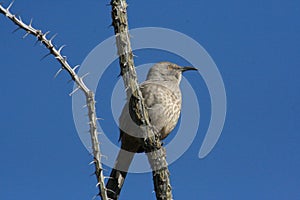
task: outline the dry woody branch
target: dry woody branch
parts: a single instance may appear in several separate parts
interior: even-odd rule
[[[86,86],[83,80],[84,77],[79,77],[75,71],[78,66],[72,67],[70,65],[67,61],[65,56],[62,56],[61,52],[64,46],[62,46],[58,49],[53,45],[52,41],[54,37],[47,39],[48,32],[44,33],[40,30],[36,29],[32,26],[32,20],[28,25],[22,21],[22,19],[11,13],[10,9],[13,3],[11,3],[6,9],[0,4],[0,13],[4,14],[4,15],[18,26],[18,29],[22,29],[26,31],[26,33],[23,38],[29,35],[32,35],[36,37],[38,41],[42,44],[50,51],[49,55],[53,55],[56,59],[61,65],[61,69],[57,72],[55,76],[57,76],[61,71],[66,70],[69,74],[74,82],[76,83],[77,87],[70,95],[74,94],[76,91],[81,90],[85,94],[88,111],[89,122],[90,130],[89,130],[92,142],[92,147],[94,160],[93,162],[95,166],[95,173],[98,182],[97,186],[99,189],[99,195],[102,200],[108,200],[107,194],[105,186],[102,166],[101,161],[101,153],[99,145],[97,127],[97,121],[95,105],[95,96],[93,92]]]
[[[144,140],[144,150],[147,154],[149,162],[152,168],[154,186],[156,194],[156,198],[159,200],[172,200],[171,186],[170,183],[168,166],[166,160],[166,153],[157,134],[150,124],[148,114],[145,108],[144,100],[138,84],[137,77],[134,64],[133,55],[130,42],[130,38],[128,30],[127,4],[125,0],[111,0],[112,12],[112,18],[114,30],[115,31],[117,47],[119,55],[119,61],[121,73],[126,90],[128,99],[131,99],[131,107],[135,112],[133,121],[140,126],[144,126],[147,130],[147,136]]]

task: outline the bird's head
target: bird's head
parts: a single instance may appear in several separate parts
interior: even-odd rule
[[[148,73],[147,78],[147,80],[164,81],[174,81],[178,83],[179,84],[181,80],[183,72],[191,70],[197,70],[196,68],[192,67],[185,67],[179,66],[173,63],[167,62],[160,62],[151,67],[151,68]]]

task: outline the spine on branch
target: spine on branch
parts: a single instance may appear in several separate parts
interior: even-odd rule
[[[147,110],[145,108],[143,97],[139,87],[136,73],[134,64],[133,55],[130,42],[130,38],[128,28],[127,5],[126,0],[111,0],[112,12],[112,25],[113,25],[116,37],[116,42],[118,51],[121,73],[126,90],[128,99],[132,99],[134,101],[132,105],[135,113],[136,121],[139,125],[146,127],[147,131],[147,137],[144,141],[144,149],[147,154],[149,162],[152,168],[154,188],[156,193],[156,198],[159,200],[171,200],[172,198],[171,187],[170,183],[168,166],[166,160],[166,155],[164,147],[162,147],[161,142],[159,138],[150,124]]]

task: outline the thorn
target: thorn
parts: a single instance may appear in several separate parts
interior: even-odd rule
[[[102,157],[107,160],[108,160],[108,156],[104,155],[100,155],[101,159]]]
[[[100,184],[100,183],[99,181],[96,185],[97,188]]]
[[[57,35],[57,33],[55,34],[51,37],[49,41],[52,46],[52,44],[53,39],[57,36]]]
[[[30,33],[31,32],[28,32],[21,38],[25,39]]]
[[[91,199],[94,200],[100,195],[98,194],[97,195],[93,195],[95,196]]]
[[[113,177],[105,176],[104,175],[104,179],[113,179]]]
[[[50,38],[51,42],[58,34],[56,33]]]
[[[54,77],[55,79],[59,74],[59,73],[63,71],[64,68],[62,68],[64,67],[60,68],[57,72]]]
[[[116,194],[113,190],[106,188],[105,189],[105,190],[113,193]]]
[[[37,38],[34,44],[34,46],[36,46],[40,40]]]
[[[21,27],[16,28],[14,31],[11,32],[14,33],[21,29]]]
[[[14,0],[9,4],[9,5],[6,10],[9,12],[9,10],[12,6],[14,4]]]
[[[46,38],[46,36],[51,32],[49,31],[48,31],[42,35]]]
[[[73,72],[74,71],[81,65],[77,65],[73,68]]]
[[[32,28],[32,25],[33,19],[32,17],[28,26]]]
[[[90,72],[87,73],[80,78],[83,79],[90,74],[88,73]]]
[[[82,108],[86,108],[87,106],[88,105],[84,105],[83,107],[82,105]]]
[[[67,61],[67,56],[63,56],[64,61]]]
[[[88,164],[91,165],[95,163],[94,159],[93,161],[92,161]]]
[[[79,86],[68,95],[71,96],[81,88]]]
[[[60,54],[62,49],[67,45],[62,45],[58,50],[59,55]]]
[[[105,120],[102,118],[96,118],[96,120]]]
[[[41,61],[47,57],[47,56],[51,55],[51,52],[49,52],[49,53],[43,56],[40,60]]]

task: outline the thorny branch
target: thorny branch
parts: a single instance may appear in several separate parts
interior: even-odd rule
[[[72,68],[68,62],[67,63],[66,57],[62,56],[61,51],[64,46],[62,46],[58,49],[53,45],[52,41],[54,37],[47,39],[47,35],[49,32],[44,33],[40,30],[33,28],[32,21],[28,25],[22,21],[22,19],[11,13],[10,9],[13,3],[13,1],[6,9],[0,4],[0,13],[4,14],[7,18],[14,22],[18,27],[18,29],[22,29],[26,31],[26,34],[22,37],[24,38],[30,34],[35,36],[50,52],[57,60],[61,64],[61,68],[56,75],[57,76],[62,70],[66,70],[69,74],[74,82],[76,83],[77,87],[70,95],[74,94],[78,90],[83,91],[86,97],[86,101],[88,110],[89,123],[90,129],[89,131],[91,136],[94,160],[93,162],[95,166],[95,173],[98,182],[97,185],[99,189],[99,195],[102,200],[108,200],[107,194],[105,186],[102,166],[101,161],[101,155],[98,138],[97,125],[97,120],[95,106],[95,96],[93,92],[87,87],[83,81],[83,77],[79,77],[75,71],[78,66]]]
[[[166,155],[165,150],[150,123],[147,110],[145,109],[144,100],[138,84],[137,77],[134,64],[133,55],[131,47],[129,34],[128,29],[127,6],[126,0],[111,0],[112,12],[112,24],[114,28],[116,37],[119,60],[121,71],[121,75],[122,75],[127,94],[127,98],[130,99],[130,98],[134,101],[132,105],[135,113],[135,122],[142,126],[145,126],[147,130],[147,137],[144,141],[144,148],[153,171],[153,179],[156,196],[157,200],[172,200],[172,195],[169,174],[168,166],[166,160]]]

